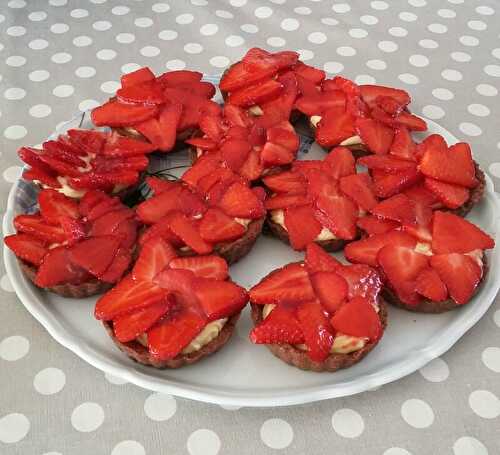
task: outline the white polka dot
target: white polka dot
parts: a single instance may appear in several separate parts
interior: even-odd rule
[[[399,37],[404,37],[408,35],[408,31],[404,28],[400,27],[391,27],[390,29],[389,27],[389,32],[392,36]]]
[[[108,21],[97,21],[92,24],[93,28],[98,31],[104,31],[109,30],[112,26],[112,24]]]
[[[488,455],[488,451],[486,447],[477,439],[472,437],[465,436],[460,438],[454,443],[453,447],[454,455]]]
[[[26,136],[27,132],[26,128],[24,126],[20,125],[13,125],[6,128],[3,133],[4,135],[7,139],[16,140],[21,139]],[[19,171],[19,177],[21,172],[22,171]],[[5,171],[4,173],[4,179],[5,177]]]
[[[229,4],[230,3],[233,7],[241,7],[247,4],[247,0],[230,0]]]
[[[36,12],[31,12],[28,16],[29,20],[36,22],[45,20],[47,17],[47,13],[43,11],[34,11]]]
[[[185,68],[186,67],[186,63],[183,61],[179,59],[173,59],[166,62],[166,68],[172,71],[177,70],[181,70]]]
[[[136,63],[126,63],[128,64],[124,64],[121,68],[122,73],[126,74],[137,70],[141,68],[141,65],[140,65]]]
[[[281,47],[285,45],[286,44],[286,40],[280,37],[269,37],[266,42],[269,46],[276,47]]]
[[[111,13],[114,15],[116,15],[120,16],[128,14],[130,12],[130,8],[126,6],[120,5],[121,6],[116,6],[111,9]]]
[[[157,13],[164,13],[169,11],[171,6],[165,3],[157,3],[152,6],[152,10]]]
[[[91,43],[92,45],[92,40],[90,37],[82,35],[83,36],[79,36],[73,39],[73,44],[78,47],[82,47],[89,46]]]
[[[144,405],[144,410],[146,414],[151,420],[158,421],[164,421],[170,419],[176,412],[177,408],[177,404],[175,399],[172,395],[157,393],[153,393],[146,398]]]
[[[233,405],[220,405],[221,408],[225,410],[232,411],[236,411],[242,408],[241,406]]]
[[[333,26],[338,25],[339,22],[335,19],[330,17],[326,17],[321,19],[321,22],[326,25]]]
[[[488,6],[477,6],[475,10],[478,14],[485,15],[493,15],[495,12],[496,11],[492,8]]]
[[[422,7],[427,5],[427,2],[424,0],[408,0],[408,2],[411,6],[416,7]]]
[[[184,14],[179,15],[176,17],[176,21],[178,24],[185,25],[192,23],[194,19],[194,17],[192,14],[186,13]]]
[[[0,343],[0,358],[7,361],[16,361],[26,356],[30,348],[29,340],[22,336],[15,335],[3,339]],[[3,171],[3,177],[7,182],[12,183],[16,182],[20,177],[23,169],[19,166],[12,166]]]
[[[12,26],[8,28],[7,29],[7,34],[11,36],[16,37],[24,35],[26,32],[26,28],[21,26]]]
[[[114,50],[110,49],[101,49],[96,53],[96,57],[100,60],[103,60],[108,61],[114,59],[117,55],[117,54]]]
[[[61,34],[65,33],[69,30],[69,26],[67,24],[61,23],[56,23],[51,26],[50,29],[51,32],[57,34]]]
[[[144,448],[139,442],[132,440],[124,440],[116,445],[112,450],[111,455],[145,455],[146,453]]]
[[[135,18],[134,24],[138,27],[143,28],[149,27],[153,25],[153,21],[151,18],[145,17]]]
[[[160,50],[158,47],[152,46],[146,46],[140,49],[141,56],[142,55],[146,57],[155,57],[159,55],[160,54]]]
[[[43,395],[50,395],[55,394],[61,391],[65,385],[66,381],[66,377],[63,371],[57,368],[48,367],[44,369],[37,373],[34,378],[33,385],[37,392]]]
[[[489,391],[485,390],[476,390],[469,395],[469,404],[474,413],[483,418],[488,419],[494,419],[500,415],[500,401],[496,395]]]
[[[437,12],[439,16],[443,18],[455,18],[456,16],[456,12],[452,10],[448,9],[441,9]]]
[[[447,32],[448,28],[443,24],[438,23],[434,23],[429,25],[428,26],[427,28],[430,32],[438,34],[443,34]]]
[[[342,56],[346,56],[347,57],[356,55],[356,50],[353,48],[349,46],[341,46],[336,49],[337,54],[338,54]]]
[[[223,68],[227,67],[230,63],[230,61],[227,57],[223,56],[213,56],[209,61],[211,65],[217,68]]]
[[[466,46],[477,46],[479,43],[479,39],[475,37],[466,35],[465,36],[461,36],[459,39],[462,44]]]
[[[116,41],[122,44],[129,44],[135,41],[135,35],[130,33],[121,33],[116,36]]]
[[[386,52],[390,53],[394,52],[398,49],[398,45],[395,42],[391,41],[380,41],[378,44],[378,48],[383,51]]]
[[[480,104],[473,103],[468,106],[467,109],[471,114],[480,117],[485,117],[489,115],[490,111],[488,107],[484,105]]]
[[[74,87],[70,85],[63,84],[55,87],[52,92],[55,96],[63,98],[71,96],[74,92]]]
[[[366,62],[366,65],[370,68],[376,70],[384,70],[387,68],[387,64],[382,60],[374,59],[375,60],[370,60]]]
[[[445,113],[445,112],[441,107],[434,105],[427,105],[422,108],[422,111],[423,115],[431,119],[435,120],[444,117]],[[435,361],[431,361],[430,364],[431,364]]]
[[[221,445],[220,439],[216,433],[211,430],[205,429],[198,429],[192,433],[188,438],[187,443],[187,448],[190,455],[218,455]]]
[[[8,444],[16,443],[24,438],[28,433],[30,429],[30,422],[25,415],[18,413],[13,413],[3,416],[0,420],[0,441],[4,443],[10,443]]]
[[[438,48],[439,44],[435,41],[430,39],[424,39],[419,41],[419,45],[424,48],[431,49],[433,49]]]
[[[303,49],[298,49],[297,51],[299,54],[301,60],[303,61],[307,61],[312,59],[313,57],[314,59],[314,54],[311,50]]]
[[[26,96],[26,92],[24,89],[16,87],[12,87],[4,91],[4,97],[9,100],[18,100],[22,99]]]
[[[468,27],[473,30],[480,31],[487,29],[487,25],[485,22],[478,20],[472,20],[467,22]]]
[[[482,353],[482,360],[486,367],[495,372],[500,373],[500,347],[487,347]]]
[[[113,94],[120,88],[120,84],[118,82],[114,81],[107,81],[103,83],[102,83],[100,87],[100,90],[104,92],[104,93]]]
[[[500,310],[497,310],[493,315],[493,320],[495,324],[499,327],[500,327]]]
[[[349,12],[351,9],[350,5],[346,3],[340,3],[336,4],[333,4],[332,9],[334,12],[342,14],[343,13]]]
[[[433,424],[434,418],[434,414],[432,408],[425,401],[418,399],[407,399],[403,404],[401,408],[401,413],[404,420],[411,426],[415,428],[426,428]]]
[[[402,448],[397,447],[393,447],[386,450],[383,454],[384,455],[411,455],[411,453],[406,450]]]
[[[419,54],[414,54],[409,57],[409,63],[414,66],[417,67],[424,67],[428,65],[429,65],[429,60],[426,56]]]
[[[219,27],[215,24],[209,23],[211,24],[206,24],[201,27],[200,29],[200,33],[205,36],[211,36],[217,33],[219,28],[217,28]]]
[[[241,30],[247,33],[251,33],[253,34],[258,32],[259,30],[259,29],[256,25],[252,24],[244,24],[240,26]]]
[[[36,50],[41,50],[47,48],[49,44],[48,41],[47,41],[43,39],[36,39],[31,41],[30,41],[28,45],[31,49]]]
[[[128,383],[129,382],[123,379],[107,373],[105,373],[105,379],[110,383],[116,385],[123,385]]]
[[[158,36],[160,39],[168,41],[173,40],[177,38],[178,34],[176,31],[172,30],[162,30],[158,35]]]
[[[489,167],[489,172],[495,177],[500,178],[500,163],[496,162],[498,163],[492,163]],[[500,316],[500,310],[494,314],[494,320],[496,316]],[[500,143],[496,145],[498,147]]]
[[[302,6],[300,7],[296,7],[294,10],[294,12],[300,15],[309,15],[313,12],[312,11],[309,7]]]
[[[361,85],[364,84],[374,84],[376,83],[376,79],[369,75],[361,74],[363,75],[357,75],[355,79],[355,81],[356,83]]]
[[[426,365],[419,370],[419,371],[424,378],[431,382],[440,382],[444,381],[448,378],[449,374],[449,370],[448,366],[446,362],[440,358],[437,358],[432,360]],[[442,116],[444,115],[444,111],[436,106],[432,106],[443,112]],[[425,116],[425,108],[431,106],[426,106],[423,110]],[[435,110],[434,113],[438,113]],[[431,115],[429,118],[433,118]],[[433,117],[435,118],[439,118],[441,117]]]
[[[493,77],[500,77],[500,66],[498,65],[488,65],[484,67],[484,72],[489,75]]]
[[[49,4],[53,6],[63,6],[67,5],[67,0],[49,0]]]
[[[0,280],[0,286],[4,291],[9,292],[14,292],[14,290],[12,286],[12,284],[8,275],[3,275],[1,279]]]
[[[372,8],[376,10],[384,10],[388,9],[389,5],[384,1],[377,0],[370,2],[371,8]]]
[[[342,409],[338,410],[333,414],[331,423],[334,430],[341,436],[347,438],[354,438],[358,437],[363,433],[365,425],[363,419],[359,413],[351,409],[347,408]]]
[[[441,100],[446,100],[444,101],[450,100],[454,98],[454,94],[449,90],[445,88],[437,88],[432,90],[432,93],[434,97]]]
[[[75,9],[70,12],[71,17],[79,19],[80,18],[88,17],[89,13],[87,10],[83,9]]]
[[[242,45],[245,41],[243,37],[236,35],[229,35],[225,40],[225,44],[230,47],[237,47]]]
[[[34,82],[41,82],[46,80],[50,77],[50,73],[48,71],[44,70],[35,70],[29,74],[29,79]]]
[[[256,17],[263,19],[268,18],[273,14],[273,10],[271,8],[264,6],[263,6],[255,9],[254,13]]]
[[[45,104],[39,104],[32,106],[29,110],[29,114],[33,117],[38,118],[42,118],[46,117],[51,114],[52,110],[51,107]]]
[[[280,25],[283,30],[288,31],[294,31],[298,29],[300,25],[299,21],[293,18],[287,18],[282,21]]]
[[[498,90],[493,86],[489,84],[480,84],[476,86],[476,91],[480,94],[484,96],[495,96],[498,94]]]
[[[482,134],[482,131],[480,127],[473,123],[469,122],[464,122],[460,123],[459,128],[463,133],[469,136],[474,136],[472,137],[478,136]]]
[[[228,11],[224,10],[216,10],[215,15],[216,13],[216,16],[226,19],[233,19],[234,17],[234,15]]]
[[[329,61],[324,64],[323,68],[325,72],[332,74],[336,74],[344,70],[344,66],[342,63],[334,61]]]
[[[446,69],[441,72],[441,76],[445,79],[449,81],[453,81],[454,82],[462,80],[463,76],[459,71],[451,69]]]
[[[414,85],[419,83],[419,78],[416,76],[410,73],[404,73],[399,75],[398,74],[398,79],[407,84]]]
[[[193,54],[198,54],[202,52],[203,51],[203,47],[201,44],[197,43],[188,43],[184,46],[184,50],[186,53]]]
[[[85,402],[74,409],[71,415],[71,424],[77,431],[86,433],[94,431],[101,426],[105,418],[104,411],[99,404],[91,402]]]
[[[26,2],[23,0],[12,0],[8,2],[8,7],[15,9],[20,9],[25,7],[26,6]]]
[[[191,4],[197,6],[206,6],[208,5],[208,1],[206,0],[190,0]]]
[[[83,78],[89,78],[95,76],[96,72],[96,68],[89,66],[81,66],[83,67],[78,67],[75,71],[75,73],[78,77]]]
[[[365,24],[368,25],[374,25],[378,23],[378,18],[374,16],[370,15],[364,15],[360,17],[360,21]]]
[[[361,39],[366,37],[367,35],[368,37],[368,33],[366,30],[359,28],[353,28],[349,30],[349,34],[352,38]]]
[[[312,32],[307,37],[309,42],[316,44],[322,44],[326,42],[327,41],[327,37],[324,33],[320,32]]]
[[[265,421],[262,425],[260,431],[260,436],[265,445],[273,449],[283,449],[287,447],[292,443],[294,435],[293,430],[289,423],[282,419],[277,418],[273,418]]]
[[[51,60],[55,63],[59,64],[63,64],[67,63],[72,60],[72,55],[71,55],[68,53],[64,52],[60,52],[53,55],[52,54]]]
[[[106,2],[108,0],[90,0],[91,3],[96,4],[102,4]]]
[[[26,58],[22,56],[14,55],[8,57],[5,62],[8,66],[17,67],[23,66],[26,62]]]
[[[452,59],[458,62],[463,63],[468,62],[472,59],[471,58],[470,54],[463,52],[452,52],[450,55]]]
[[[496,48],[492,50],[491,53],[495,58],[500,59],[500,48]]]

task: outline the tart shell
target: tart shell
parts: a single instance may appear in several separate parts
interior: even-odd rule
[[[379,340],[367,343],[362,349],[348,354],[330,354],[323,362],[319,362],[311,360],[306,352],[295,347],[289,344],[267,344],[265,345],[271,352],[274,355],[285,362],[300,369],[318,372],[332,372],[349,367],[357,363],[361,360],[377,345]],[[262,321],[262,305],[251,304],[251,316],[255,326]],[[379,315],[384,332],[387,325],[387,307],[384,301],[380,298],[379,303]]]

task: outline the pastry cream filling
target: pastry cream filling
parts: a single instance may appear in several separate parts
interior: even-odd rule
[[[181,354],[188,354],[199,350],[206,345],[216,338],[217,338],[228,319],[229,318],[218,319],[207,324],[202,330],[181,352]],[[148,345],[147,334],[145,332],[135,339],[147,349]]]
[[[432,246],[428,243],[418,242],[414,249],[415,252],[420,253],[424,255],[431,256],[433,255]],[[484,253],[481,249],[477,249],[464,254],[475,260],[480,267],[483,268],[483,263],[482,258]]]
[[[364,143],[359,135],[355,135],[346,139],[339,144],[339,145],[344,146],[359,145]],[[322,117],[318,115],[314,115],[310,117],[310,121],[312,125],[316,128],[319,122],[321,121]]]
[[[259,105],[253,105],[255,106],[251,106],[248,110],[252,116],[261,116],[263,115],[263,111]]]
[[[337,332],[335,335],[333,343],[330,352],[332,354],[346,354],[357,351],[363,348],[369,340],[364,337],[356,337],[347,335]],[[264,305],[262,312],[263,320],[272,312],[276,305],[272,304]],[[298,349],[306,351],[307,350],[307,346],[303,344],[298,344],[294,346],[298,348]]]

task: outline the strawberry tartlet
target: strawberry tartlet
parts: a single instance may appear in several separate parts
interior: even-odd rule
[[[95,308],[95,317],[102,321],[108,333],[119,348],[137,362],[159,368],[175,368],[194,363],[222,348],[231,337],[240,313],[248,300],[247,291],[229,280],[227,263],[218,256],[178,257],[173,247],[161,238],[157,237],[145,242],[131,273],[97,301]]]
[[[254,327],[250,334],[251,341],[258,344],[265,344],[274,355],[289,364],[305,370],[334,372],[339,369],[349,367],[358,362],[375,347],[382,336],[387,323],[387,313],[385,304],[379,295],[382,285],[379,274],[367,265],[343,265],[312,242],[307,248],[305,261],[289,264],[269,274],[249,291]]]
[[[309,242],[316,242],[328,251],[336,251],[342,248],[346,243],[355,239],[358,235],[357,222],[379,202],[372,189],[372,181],[368,173],[356,173],[355,158],[347,147],[336,147],[330,151],[324,160],[294,161],[290,170],[263,177],[263,181],[271,195],[265,200],[265,206],[268,211],[267,223],[274,235],[298,250],[303,250]]]
[[[134,211],[123,205],[118,198],[109,196],[102,192],[91,190],[78,202],[51,189],[43,189],[38,196],[39,211],[33,214],[25,214],[16,216],[13,223],[18,233],[4,238],[4,243],[17,255],[24,273],[37,286],[65,297],[82,298],[104,292],[120,279],[130,266],[135,247],[138,226]]]
[[[398,227],[383,233],[375,234],[347,245],[344,251],[345,256],[350,262],[369,265],[378,268],[386,279],[383,295],[392,304],[415,312],[438,313],[457,308],[469,302],[487,275],[487,266],[485,250],[493,248],[495,243],[492,238],[472,223],[452,213],[421,209],[417,221],[411,219],[411,210],[406,210],[405,204],[411,206],[408,200],[402,200],[398,210],[380,205],[378,213],[384,212],[395,222],[393,213],[399,212]]]
[[[143,140],[153,145],[155,150],[159,152],[169,152],[173,150],[177,142],[181,142],[191,136],[198,128],[200,119],[206,114],[219,109],[218,105],[211,100],[215,93],[215,87],[209,82],[201,81],[202,73],[185,70],[168,72],[156,77],[148,67],[143,67],[134,72],[126,74],[121,77],[121,88],[117,90],[116,95],[104,104],[93,109],[91,115],[93,123],[97,126],[109,126],[122,134]]]

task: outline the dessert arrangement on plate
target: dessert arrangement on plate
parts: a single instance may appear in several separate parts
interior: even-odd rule
[[[251,343],[264,344],[280,360],[304,370],[331,372],[354,365],[376,347],[390,321],[391,304],[412,312],[439,313],[467,305],[488,275],[487,251],[495,247],[492,237],[464,217],[482,199],[486,180],[466,143],[447,144],[443,137],[434,133],[417,142],[413,132],[426,132],[426,122],[409,111],[410,96],[405,90],[375,85],[359,85],[339,75],[327,79],[325,72],[301,62],[294,51],[271,53],[254,47],[223,74],[219,84],[223,104],[213,101],[217,88],[196,71],[171,71],[156,77],[148,67],[122,76],[116,95],[90,113],[95,129],[74,129],[42,144],[41,149],[23,147],[17,152],[26,165],[22,176],[37,188],[37,206],[14,218],[15,233],[4,238],[5,244],[14,252],[25,275],[39,288],[66,297],[81,298],[98,295],[94,315],[120,350],[137,362],[157,368],[178,368],[198,361],[224,347],[231,338],[241,312],[248,306],[254,326],[248,335]],[[231,280],[230,265],[243,260],[262,234],[274,237],[302,255],[302,259],[277,268],[248,289]],[[173,154],[188,147],[192,163],[179,178],[148,172],[152,155]],[[322,160],[297,160],[300,143],[296,123],[305,119],[313,139],[325,150]],[[342,250],[346,261],[339,261],[328,253]]]

